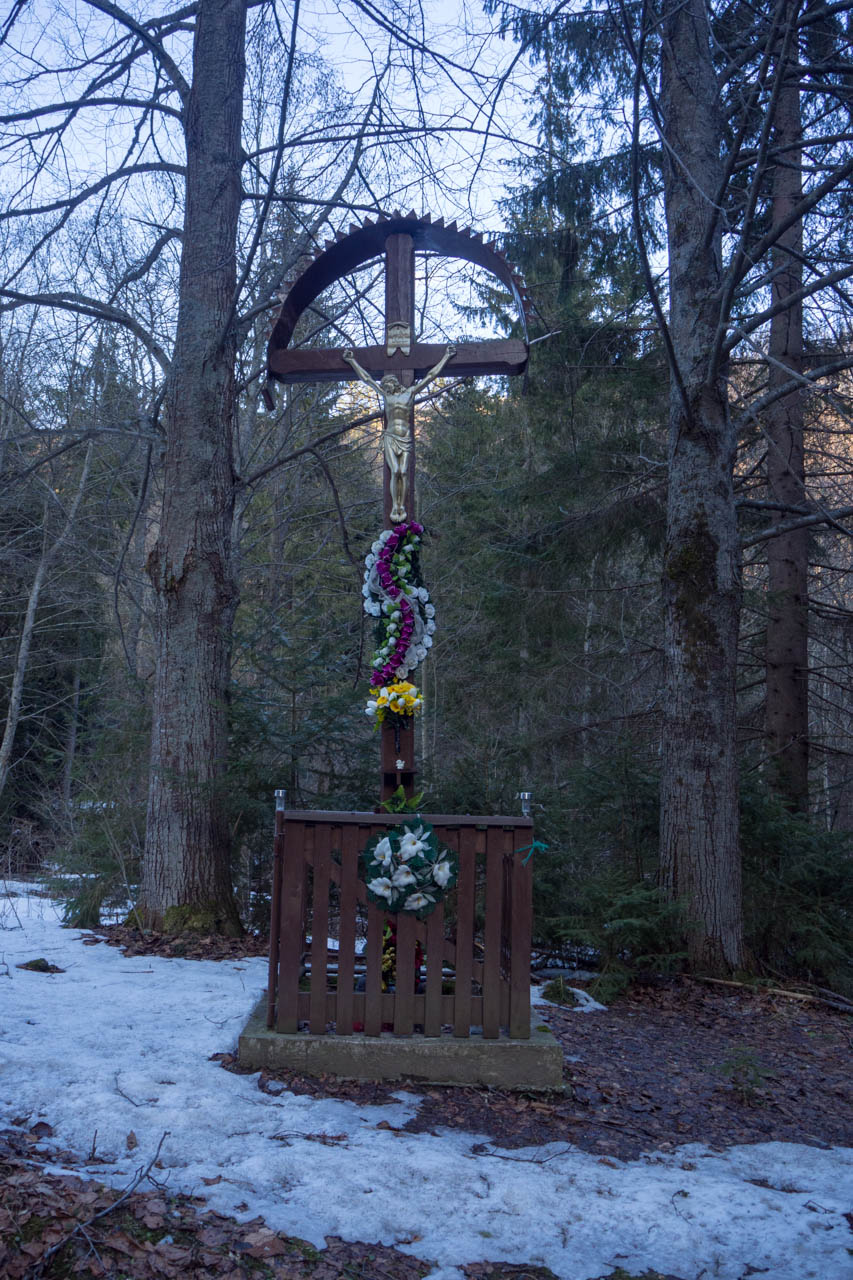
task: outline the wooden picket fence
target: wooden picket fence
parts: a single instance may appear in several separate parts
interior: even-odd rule
[[[530,1037],[531,864],[525,853],[534,839],[529,817],[420,815],[435,828],[438,840],[458,853],[459,871],[456,887],[424,922],[402,913],[392,917],[369,902],[359,874],[359,854],[371,837],[408,820],[403,814],[277,810],[276,823],[267,1025],[279,1032],[348,1035],[357,1030],[373,1037],[390,1028],[398,1035],[440,1036],[449,1026],[456,1037],[467,1037],[479,1026],[484,1038],[498,1038],[502,1029],[517,1040]],[[383,938],[387,921],[396,925],[396,989],[382,991]],[[328,947],[330,923],[338,930],[338,950]]]

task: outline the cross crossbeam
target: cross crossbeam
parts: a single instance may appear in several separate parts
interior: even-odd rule
[[[445,366],[444,377],[466,377],[490,374],[514,375],[523,372],[527,362],[527,347],[520,339],[499,339],[456,344],[457,353]],[[343,349],[289,349],[270,353],[269,369],[278,381],[289,383],[354,380],[357,376],[351,366],[343,360]],[[438,363],[447,348],[441,344],[415,343],[407,356],[399,348],[389,356],[383,344],[352,349],[357,361],[376,378],[390,372],[398,374],[409,370],[417,380]]]

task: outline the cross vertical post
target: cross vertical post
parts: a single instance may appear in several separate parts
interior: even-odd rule
[[[413,237],[406,234],[393,234],[385,242],[385,309],[386,351],[392,325],[406,325],[410,342],[414,347],[415,276],[414,272],[415,252]],[[388,717],[381,728],[380,801],[387,800],[401,784],[408,799],[415,793],[415,738],[413,722],[404,728],[395,727]],[[414,405],[409,408],[410,451],[408,465],[407,517],[415,519],[415,454]],[[383,509],[385,526],[390,528],[392,503],[390,468],[386,460],[383,465]],[[394,370],[404,387],[412,385],[416,372],[412,367]],[[397,761],[403,760],[403,767],[398,770]]]

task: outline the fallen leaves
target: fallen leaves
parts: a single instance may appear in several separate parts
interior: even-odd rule
[[[421,1280],[433,1265],[410,1257],[389,1246],[329,1238],[324,1250],[270,1229],[260,1217],[244,1224],[204,1208],[204,1201],[141,1188],[124,1194],[71,1174],[47,1174],[30,1147],[24,1159],[17,1153],[27,1135],[11,1130],[0,1132],[0,1273],[4,1280],[57,1280],[75,1276],[132,1280],[414,1280]],[[325,1144],[345,1138],[339,1134],[299,1135]],[[204,1181],[213,1186],[221,1180],[220,1175]]]
[[[782,1017],[770,1002],[749,991],[710,990],[678,981],[651,988],[637,988],[594,1019],[579,1019],[569,1011],[548,1009],[550,1027],[566,1051],[566,1092],[527,1095],[473,1087],[416,1085],[404,1082],[348,1081],[284,1071],[261,1071],[257,1087],[273,1097],[287,1091],[299,1095],[343,1098],[364,1105],[390,1103],[401,1088],[415,1091],[421,1099],[416,1115],[397,1132],[436,1132],[449,1127],[487,1135],[496,1145],[508,1148],[561,1141],[603,1157],[627,1160],[651,1149],[672,1150],[686,1142],[707,1142],[713,1146],[776,1140],[853,1146],[853,1132],[847,1023],[835,1013],[817,1006],[787,1007]],[[762,1106],[746,1107],[722,1079],[718,1067],[746,1037],[768,1069],[769,1086]],[[395,1132],[386,1120],[377,1126]]]
[[[249,1247],[245,1250],[251,1257],[259,1259],[283,1255],[289,1252],[288,1245],[267,1227],[248,1234],[245,1238],[245,1244]]]
[[[82,936],[81,940],[86,946],[101,943],[120,948],[123,955],[130,957],[156,955],[164,957],[198,960],[236,960],[269,955],[269,936],[244,935],[240,938],[228,938],[217,935],[207,935],[190,932],[177,935],[169,935],[122,925],[99,926],[97,932]]]

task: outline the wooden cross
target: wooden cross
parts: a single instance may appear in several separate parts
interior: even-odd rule
[[[435,367],[447,350],[444,345],[414,342],[415,306],[415,238],[403,232],[383,235],[385,258],[385,344],[349,349],[287,349],[270,344],[267,369],[271,378],[284,382],[345,381],[359,377],[344,358],[344,350],[351,350],[357,362],[376,379],[393,372],[406,387]],[[527,345],[518,339],[498,340],[456,344],[456,353],[445,366],[445,376],[466,377],[487,374],[515,374],[523,371],[527,362]],[[381,729],[381,799],[386,801],[400,785],[409,798],[415,791],[415,748],[413,724],[398,730],[387,718]],[[409,409],[410,440],[407,509],[409,518],[415,517],[415,457],[414,404]],[[385,527],[389,527],[392,502],[390,469],[384,462],[383,507]],[[282,313],[289,307],[286,299]]]

